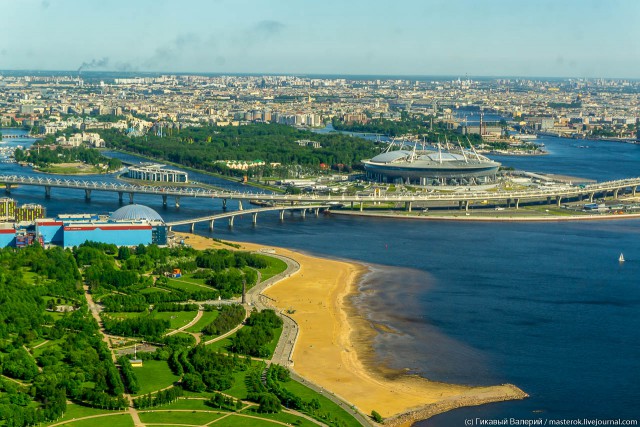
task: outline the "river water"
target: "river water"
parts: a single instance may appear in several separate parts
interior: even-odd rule
[[[396,331],[379,335],[374,344],[379,362],[436,380],[471,385],[513,383],[531,395],[530,399],[459,409],[416,424],[420,426],[462,426],[466,418],[638,418],[640,397],[640,244],[640,220],[546,223],[462,223],[325,216],[305,218],[287,214],[281,224],[275,214],[263,214],[254,228],[250,218],[237,218],[233,229],[216,224],[213,237],[290,247],[321,256],[360,261],[372,267],[360,285],[364,291],[354,302],[372,319]],[[506,165],[535,172],[549,172],[601,180],[640,176],[640,146],[620,143],[540,138],[551,154],[537,157],[494,157]],[[44,189],[22,186],[11,193],[21,203],[44,203],[51,215],[64,212],[108,212],[119,208],[116,194],[95,192],[90,202],[84,201],[82,191],[52,189],[52,199],[44,200]],[[164,209],[160,196],[136,196],[136,201],[154,208],[167,220],[200,216],[221,210],[221,202],[182,198],[180,209],[170,204]],[[13,164],[0,164],[0,173],[33,174],[29,169]],[[204,176],[193,178],[232,189],[247,190],[243,186]],[[195,227],[199,234],[210,235],[205,223]],[[619,252],[624,252],[627,262],[618,264]],[[26,140],[10,141],[3,144],[26,144]],[[114,176],[89,177],[114,181]]]

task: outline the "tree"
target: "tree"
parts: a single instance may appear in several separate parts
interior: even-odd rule
[[[259,396],[258,401],[259,405],[258,412],[263,413],[278,413],[281,409],[281,405],[279,400],[275,394],[271,393],[263,393]]]
[[[373,410],[372,409],[371,415],[372,419],[376,422],[378,423],[382,423],[383,422],[383,418],[382,417],[377,411]]]
[[[182,383],[184,389],[195,392],[202,392],[206,390],[206,386],[202,380],[202,378],[199,374],[195,373],[188,373],[183,376]]]
[[[130,258],[131,254],[131,251],[129,247],[125,246],[121,246],[118,250],[118,259],[121,260],[125,260],[125,261]]]

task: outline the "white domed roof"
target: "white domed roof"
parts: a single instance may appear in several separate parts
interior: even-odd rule
[[[163,221],[162,217],[154,210],[146,206],[137,204],[130,204],[132,205],[125,206],[117,210],[111,214],[111,220],[154,220]]]

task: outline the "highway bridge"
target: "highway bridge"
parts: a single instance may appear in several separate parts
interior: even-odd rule
[[[274,211],[280,211],[280,220],[284,220],[284,214],[285,210],[295,211],[299,211],[304,219],[307,211],[314,212],[317,217],[320,211],[327,208],[329,206],[316,204],[317,205],[274,206],[270,206],[245,210],[241,209],[236,211],[221,213],[203,217],[175,221],[167,223],[170,231],[173,226],[186,225],[190,225],[192,234],[194,231],[196,223],[205,222],[209,222],[209,230],[212,231],[216,220],[228,218],[230,227],[233,226],[235,216],[247,215],[251,215],[253,224],[257,224],[257,217],[259,213]]]
[[[495,204],[504,203],[508,206],[512,204],[517,209],[522,202],[545,201],[550,204],[554,202],[560,205],[562,200],[575,199],[593,201],[595,197],[604,197],[610,196],[617,198],[620,192],[628,192],[635,195],[640,182],[640,178],[632,178],[579,186],[566,185],[514,191],[494,190],[496,191],[476,190],[471,187],[462,187],[456,191],[438,192],[378,194],[374,192],[369,194],[339,195],[300,194],[296,195],[255,192],[242,192],[185,187],[148,186],[131,184],[77,179],[62,179],[16,175],[0,175],[0,184],[4,184],[8,194],[17,185],[39,186],[44,188],[45,196],[50,198],[53,188],[77,189],[85,192],[85,198],[90,199],[93,191],[103,191],[117,193],[121,203],[125,194],[129,195],[129,202],[133,203],[135,194],[157,195],[162,197],[165,206],[169,197],[173,197],[178,207],[181,197],[187,197],[213,199],[221,199],[225,208],[227,200],[248,201],[266,201],[272,204],[287,204],[291,206],[303,203],[321,204],[344,204],[359,205],[359,210],[363,209],[365,204],[382,203],[404,203],[405,209],[411,211],[414,203],[439,202],[458,203],[460,208],[468,209],[470,203],[480,201],[491,202]]]

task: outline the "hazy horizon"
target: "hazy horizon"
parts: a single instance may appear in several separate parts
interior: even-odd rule
[[[115,0],[90,4],[77,0],[0,0],[5,25],[0,38],[0,67],[9,70],[32,70],[63,71],[84,70],[174,73],[409,76],[593,78],[631,79],[640,78],[640,29],[632,22],[640,13],[640,3],[632,0],[570,0],[559,2],[544,0],[529,2],[454,0],[405,0],[392,4],[376,0],[326,1],[320,5],[284,0],[261,1],[253,0],[180,0]]]
[[[62,69],[0,69],[0,75],[4,73],[26,75],[30,73],[35,73],[45,75],[52,73],[71,76],[76,75],[91,75],[98,76],[102,74],[109,74],[129,76],[154,75],[191,75],[214,76],[288,76],[318,78],[352,78],[357,81],[366,78],[380,78],[413,80],[440,79],[461,79],[480,80],[503,79],[515,79],[549,81],[554,80],[619,80],[638,81],[640,77],[595,77],[573,76],[551,76],[497,75],[465,75],[457,74],[425,75],[403,74],[379,74],[317,73],[311,72],[307,73],[273,72],[235,72],[231,71],[225,72],[166,71],[145,70],[141,71],[93,70],[82,70],[79,74],[78,70]]]

